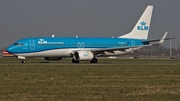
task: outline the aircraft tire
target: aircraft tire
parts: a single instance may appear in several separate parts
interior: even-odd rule
[[[21,60],[21,63],[26,63],[26,61],[25,60]]]
[[[73,58],[72,61],[72,63],[79,63],[79,61],[78,61]]]
[[[93,58],[90,62],[91,63],[98,63],[98,59],[97,58]]]

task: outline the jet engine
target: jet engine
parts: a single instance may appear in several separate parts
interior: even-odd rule
[[[94,56],[92,52],[90,51],[76,51],[73,56],[73,59],[78,61],[81,60],[92,60]]]
[[[57,61],[62,59],[62,57],[45,57],[42,59],[52,61]]]

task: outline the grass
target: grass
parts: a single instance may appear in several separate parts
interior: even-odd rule
[[[26,64],[20,64],[19,61],[10,62],[1,60],[0,67],[0,97],[1,101],[12,101],[16,100],[21,101],[27,101],[31,100],[36,101],[42,100],[55,101],[82,101],[119,101],[155,101],[159,101],[180,100],[180,69],[179,60],[127,60],[116,60],[99,60],[100,64],[90,64],[90,66],[88,62],[81,62],[80,65],[76,64],[63,63],[64,61],[68,63],[68,60],[64,60],[61,62],[53,62],[48,64],[33,60]]]

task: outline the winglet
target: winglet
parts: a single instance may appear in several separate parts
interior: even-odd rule
[[[154,44],[152,45],[161,45],[164,41],[168,33],[169,32],[166,32],[159,42],[160,43]]]
[[[162,44],[164,41],[168,33],[169,32],[166,32],[159,42],[159,44]]]

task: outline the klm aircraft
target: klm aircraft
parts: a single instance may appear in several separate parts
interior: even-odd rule
[[[64,57],[71,57],[72,59],[72,63],[78,63],[83,60],[87,60],[91,63],[97,63],[98,61],[97,57],[106,56],[115,56],[123,54],[132,52],[133,51],[138,50],[144,47],[149,46],[158,45],[162,44],[164,40],[171,39],[173,38],[165,38],[167,34],[167,31],[162,38],[163,39],[152,40],[148,40],[148,35],[150,27],[151,18],[153,10],[153,6],[149,5],[144,12],[131,32],[122,36],[120,36],[116,38],[67,38],[47,37],[27,38],[22,39],[17,41],[12,45],[7,48],[7,51],[12,54],[13,54],[18,57],[17,58],[21,59],[21,63],[25,63],[26,56],[27,57],[42,57],[46,60],[60,60]],[[150,42],[154,42],[155,41],[160,41],[156,43],[158,44],[150,44]]]

